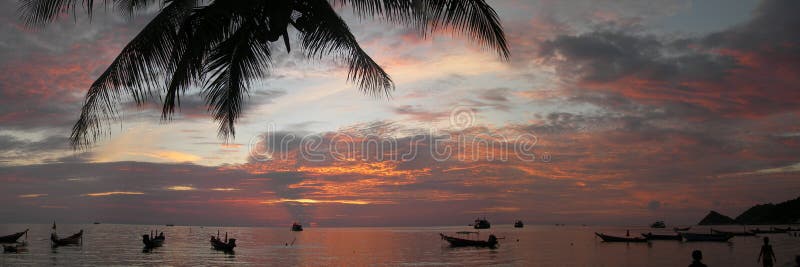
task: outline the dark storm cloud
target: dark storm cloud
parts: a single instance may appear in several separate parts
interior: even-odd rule
[[[750,21],[721,32],[711,34],[701,39],[703,45],[711,47],[723,47],[754,51],[778,48],[788,48],[797,51],[800,40],[800,33],[796,30],[800,25],[800,20],[795,11],[800,9],[800,2],[788,0],[763,0],[754,12],[754,16]]]
[[[692,80],[697,79],[717,80],[726,74],[730,70],[736,67],[735,61],[730,57],[684,51],[671,51],[673,47],[653,36],[637,35],[621,32],[601,31],[603,32],[591,32],[576,36],[560,36],[543,44],[540,52],[540,56],[557,65],[562,75],[573,75],[582,80],[589,82],[609,82],[632,76],[642,79],[668,81]],[[672,53],[681,53],[676,56],[669,55]]]
[[[723,31],[696,38],[680,39],[616,30],[598,30],[575,35],[561,35],[543,43],[539,50],[539,57],[546,63],[554,65],[562,79],[570,83],[566,89],[576,94],[578,98],[587,91],[616,94],[642,105],[659,106],[678,117],[694,120],[701,118],[742,117],[763,116],[795,110],[800,102],[800,83],[792,73],[798,73],[800,64],[799,35],[794,29],[800,26],[800,20],[790,12],[799,4],[795,1],[768,0],[761,3],[751,20]],[[594,104],[615,109],[617,102],[594,101]]]

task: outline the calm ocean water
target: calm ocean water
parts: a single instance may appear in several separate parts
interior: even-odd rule
[[[384,265],[395,266],[488,265],[511,266],[688,266],[691,252],[697,248],[703,251],[706,264],[710,266],[758,266],[756,260],[761,242],[760,237],[735,237],[729,243],[688,243],[672,241],[654,241],[648,244],[603,243],[593,235],[594,231],[622,235],[630,228],[632,235],[652,231],[646,228],[561,226],[528,226],[518,230],[508,225],[493,225],[493,229],[481,230],[480,238],[487,239],[490,232],[503,238],[498,249],[449,248],[437,233],[453,233],[457,231],[474,231],[468,227],[358,228],[320,228],[308,227],[302,232],[291,232],[288,228],[210,227],[123,225],[104,224],[96,225],[64,225],[58,227],[60,235],[64,236],[85,229],[83,246],[51,248],[49,240],[50,225],[0,225],[0,234],[4,235],[30,228],[28,251],[23,253],[3,253],[0,257],[0,266],[31,266],[52,265],[75,266],[309,266],[347,266]],[[792,266],[795,255],[800,255],[800,238],[785,234],[770,234],[779,266]],[[229,237],[238,239],[234,255],[212,250],[208,241],[210,234],[216,234],[217,229],[228,232]],[[164,231],[167,238],[164,246],[144,253],[140,235],[157,228]],[[693,231],[705,232],[709,229],[695,226]]]

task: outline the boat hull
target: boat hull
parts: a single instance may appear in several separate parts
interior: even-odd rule
[[[594,233],[604,241],[602,242],[623,242],[634,243],[647,242],[647,239],[638,237],[622,237],[606,235],[601,233]]]
[[[451,247],[479,247],[496,248],[497,244],[497,240],[494,235],[490,235],[489,240],[485,241],[481,240],[476,240],[466,239],[448,236],[440,233],[440,237],[445,240],[449,243]]]
[[[712,233],[717,234],[721,234],[725,235],[725,234],[729,235],[738,236],[755,236],[756,234],[752,232],[737,232],[727,231],[723,231],[712,229],[711,228]]]
[[[145,245],[145,248],[154,248],[163,246],[164,242],[165,242],[165,238],[164,236],[160,236],[155,238],[149,238],[149,235],[144,235],[142,240],[144,245]]]
[[[28,232],[27,228],[25,231],[20,232],[13,234],[0,237],[0,243],[16,243],[17,241],[20,237]]]
[[[210,241],[211,245],[212,245],[213,249],[223,251],[233,251],[233,250],[236,246],[235,241],[237,240],[235,239],[229,239],[227,243],[220,240],[214,237],[212,237]]]
[[[673,235],[662,235],[658,234],[647,233],[641,235],[646,238],[648,240],[674,240],[678,241],[682,240],[682,238],[679,234]]]
[[[688,233],[682,233],[681,236],[688,242],[700,242],[704,241],[711,242],[726,242],[733,237],[733,235],[727,234],[710,234]]]
[[[51,240],[53,245],[56,246],[77,245],[81,244],[83,232],[83,230],[80,231],[80,232],[68,237],[64,238],[58,238],[58,237],[54,232],[51,236]]]

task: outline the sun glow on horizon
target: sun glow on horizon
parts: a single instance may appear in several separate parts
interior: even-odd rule
[[[259,203],[264,204],[268,204],[285,203],[289,202],[290,203],[310,204],[327,203],[335,203],[342,204],[359,205],[363,205],[372,204],[371,202],[362,200],[326,200],[304,199],[292,199],[280,198],[282,199],[263,201]]]
[[[112,192],[107,192],[91,193],[83,194],[80,196],[99,197],[117,195],[141,195],[145,194],[144,192],[140,192],[122,191],[110,191]]]

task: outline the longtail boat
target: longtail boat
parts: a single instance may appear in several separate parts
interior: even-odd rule
[[[446,240],[453,247],[465,247],[469,246],[476,247],[481,247],[496,248],[498,241],[497,237],[493,235],[490,235],[487,241],[466,239],[448,236],[441,233],[440,234],[441,239]]]
[[[640,234],[648,240],[675,240],[679,241],[683,239],[682,238],[680,234],[670,235],[657,234],[647,233]]]
[[[514,227],[517,228],[523,228],[524,226],[523,222],[521,220],[517,220],[514,224]]]
[[[788,228],[782,228],[774,227],[773,229],[777,231],[789,232],[790,231],[800,231],[800,229],[798,228],[786,227]]]
[[[673,229],[675,232],[688,231],[691,229],[691,226],[683,228],[678,227],[674,227]]]
[[[746,231],[742,232],[727,231],[717,230],[712,228],[711,231],[712,233],[717,234],[727,234],[735,236],[753,236],[757,235],[755,233]]]
[[[642,237],[622,237],[606,235],[601,233],[594,233],[599,237],[605,242],[647,242],[647,239],[646,239]]]
[[[219,238],[219,233],[218,231],[216,238],[215,236],[211,236],[210,242],[212,246],[215,250],[219,250],[228,252],[232,252],[233,250],[236,246],[236,239],[230,238],[232,239],[228,239],[226,231],[225,237],[225,241]]]
[[[4,236],[0,236],[0,243],[16,243],[19,238],[23,235],[26,235],[29,230],[30,229],[27,229],[24,231],[13,234]]]
[[[755,234],[771,234],[782,233],[786,233],[789,231],[785,229],[773,228],[770,230],[761,230],[758,228],[749,231]]]
[[[145,246],[145,248],[150,248],[161,247],[163,244],[165,240],[165,236],[164,236],[163,232],[159,235],[154,237],[150,236],[153,234],[152,231],[150,235],[146,234],[142,235],[143,239],[142,240]]]
[[[726,242],[734,236],[730,234],[712,234],[690,233],[681,233],[680,235],[687,241],[692,242],[701,241],[722,242]]]
[[[79,230],[81,231],[77,233],[65,238],[59,238],[58,236],[55,232],[51,234],[51,240],[54,246],[75,245],[81,244],[82,240],[83,230]]]

